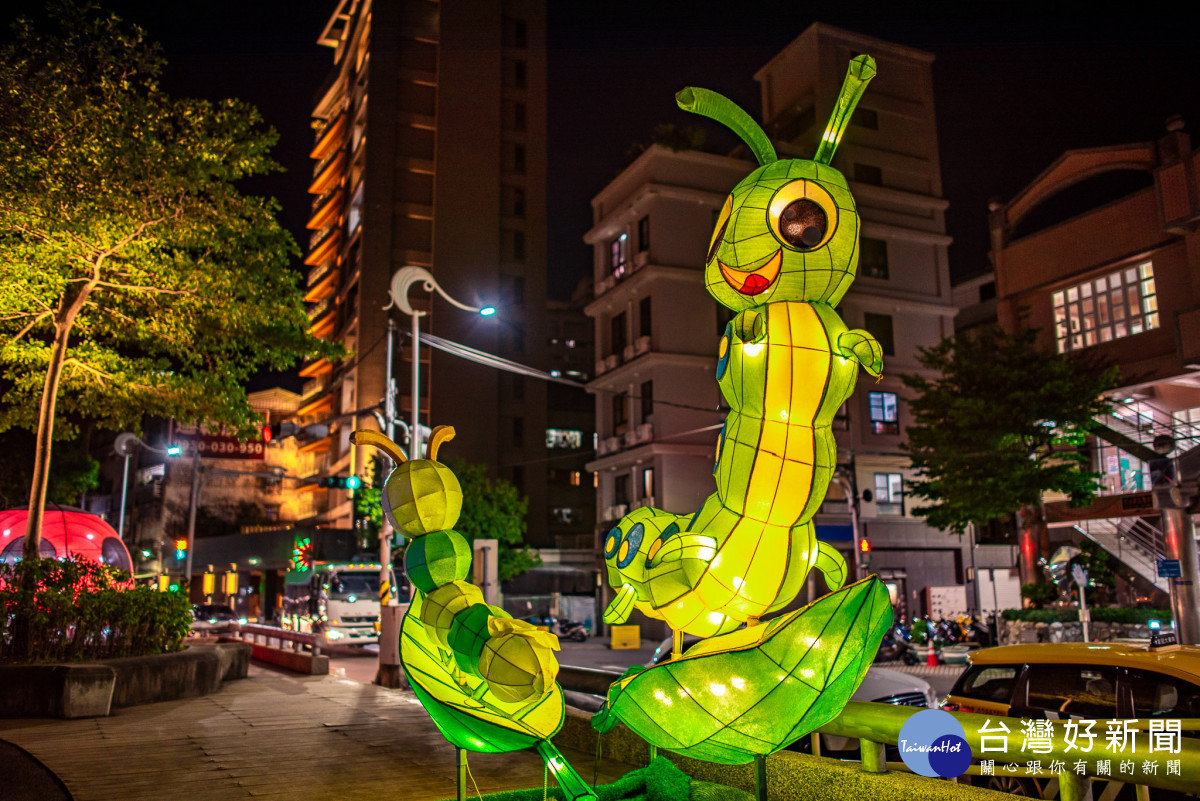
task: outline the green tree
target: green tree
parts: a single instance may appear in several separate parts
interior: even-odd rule
[[[542,564],[540,557],[524,544],[528,500],[507,480],[490,478],[484,465],[460,461],[448,461],[447,465],[456,475],[462,488],[464,498],[461,515],[455,528],[469,541],[480,539],[496,539],[499,543],[498,575],[501,581],[508,580]]]
[[[1043,492],[1064,492],[1076,506],[1093,499],[1099,475],[1088,470],[1088,455],[1078,449],[1094,426],[1093,419],[1110,408],[1103,394],[1117,386],[1117,368],[1102,368],[1071,355],[1044,353],[1037,346],[1038,330],[1025,327],[1010,335],[997,325],[957,335],[918,353],[919,364],[940,375],[935,380],[916,374],[902,376],[903,383],[917,394],[909,404],[914,423],[907,428],[907,449],[920,476],[906,488],[908,493],[931,504],[913,509],[933,526],[961,534],[969,523],[983,524],[1022,509],[1040,510]]]
[[[383,489],[387,475],[384,461],[379,455],[371,456],[370,467],[370,478],[353,494],[354,517],[358,525],[362,526],[359,536],[364,541],[360,543],[365,549],[373,552],[378,550],[380,532],[382,527],[383,517],[381,502]]]
[[[99,484],[99,462],[89,454],[81,437],[56,443],[54,469],[49,476],[46,496],[48,502],[64,505],[76,505],[82,493],[95,489]],[[22,429],[15,429],[0,433],[0,450],[5,456],[0,462],[0,508],[5,509],[28,505],[29,493],[34,461],[36,439],[33,433]]]
[[[286,369],[303,355],[335,355],[335,350],[310,336],[296,274],[288,266],[298,247],[276,220],[277,202],[238,193],[236,181],[278,169],[268,154],[277,138],[251,106],[235,100],[216,102],[168,97],[157,84],[165,63],[141,31],[91,6],[62,1],[52,6],[48,31],[36,30],[27,20],[16,23],[12,40],[0,53],[0,413],[0,431],[17,425],[38,432],[25,555],[37,554],[53,437],[71,435],[69,419],[88,418],[114,430],[134,426],[146,413],[220,425],[249,434],[254,421],[243,386],[247,377],[261,368]]]

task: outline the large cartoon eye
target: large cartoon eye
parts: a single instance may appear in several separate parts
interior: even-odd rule
[[[614,527],[607,535],[604,546],[604,555],[606,559],[610,559],[614,557],[617,551],[621,536],[621,532],[619,528]]]
[[[801,179],[789,183],[780,188],[771,200],[768,210],[768,221],[775,236],[789,248],[802,251],[811,251],[827,243],[836,228],[838,219],[838,209],[829,193],[816,182]]]
[[[644,527],[641,523],[637,523],[630,530],[621,543],[617,555],[617,567],[622,568],[626,567],[632,562],[640,547],[644,536]]]
[[[714,259],[719,248],[722,243],[726,229],[732,210],[732,196],[726,198],[726,200],[718,217],[714,229],[714,233],[711,242],[706,263],[711,263]]]

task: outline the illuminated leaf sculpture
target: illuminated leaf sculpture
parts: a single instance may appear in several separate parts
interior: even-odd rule
[[[605,713],[593,724],[605,731],[620,719],[650,743],[697,759],[726,764],[741,764],[772,753],[835,718],[859,686],[892,619],[889,594],[882,583],[873,576],[829,594],[810,605],[767,622],[699,642],[679,658],[624,678],[610,688]]]
[[[461,511],[462,492],[454,473],[435,459],[440,445],[455,436],[452,427],[440,426],[431,431],[427,459],[410,461],[390,439],[374,431],[355,431],[351,440],[358,445],[372,445],[385,451],[398,465],[388,477],[383,495],[384,510],[397,528],[413,539],[406,554],[406,569],[414,585],[413,597],[402,624],[400,636],[401,663],[415,693],[445,738],[459,749],[497,754],[534,747],[570,799],[595,799],[595,795],[549,740],[563,725],[565,710],[562,691],[554,681],[559,667],[552,651],[558,650],[558,639],[485,603],[480,589],[463,580],[470,574],[471,550],[463,537],[452,529]]]
[[[695,514],[681,515],[643,507],[625,516],[604,540],[608,581],[618,594],[603,616],[607,623],[623,622],[633,608],[666,621],[673,629],[704,637],[725,633],[781,609],[794,600],[810,569],[820,569],[831,587],[841,587],[846,574],[844,561],[832,546],[817,540],[811,517],[822,502],[836,465],[836,444],[831,428],[833,416],[853,391],[859,367],[878,377],[882,369],[882,348],[866,330],[849,330],[834,310],[856,276],[860,221],[845,178],[829,164],[842,132],[875,69],[869,55],[854,58],[815,160],[777,160],[768,138],[742,110],[716,92],[687,87],[676,96],[681,107],[720,120],[742,136],[762,165],[733,188],[717,219],[705,267],[705,284],[715,300],[737,312],[719,342],[717,378],[729,410],[716,447],[715,491]]]

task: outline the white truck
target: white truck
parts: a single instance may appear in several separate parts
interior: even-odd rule
[[[290,571],[285,578],[285,589],[281,613],[281,625],[284,629],[322,634],[322,645],[364,645],[378,642],[380,611],[380,565],[367,563],[339,563],[317,562],[307,571]],[[401,603],[408,603],[404,587],[399,587]]]

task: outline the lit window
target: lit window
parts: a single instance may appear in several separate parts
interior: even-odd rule
[[[901,474],[889,473],[874,473],[875,499],[878,515],[903,515],[902,496],[903,479]]]
[[[546,429],[546,447],[553,449],[577,449],[582,447],[583,432],[578,430],[572,430],[550,428]],[[578,473],[572,477],[572,484],[578,485]]]
[[[610,269],[613,275],[617,277],[621,277],[626,273],[628,264],[628,233],[623,233],[610,242]]]
[[[570,471],[569,482],[571,486],[581,486],[582,480],[582,475],[581,471]]]
[[[1159,318],[1152,263],[1148,261],[1138,265],[1127,267],[1052,294],[1057,349],[1060,353],[1080,349],[1158,328]]]
[[[869,406],[869,416],[872,432],[876,434],[899,434],[898,415],[898,403],[896,394],[888,392],[869,392],[868,396]]]

